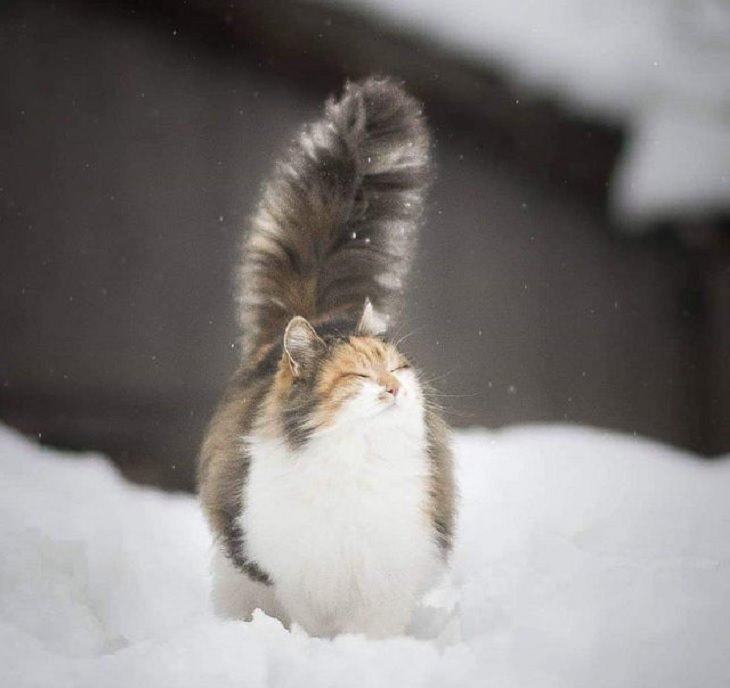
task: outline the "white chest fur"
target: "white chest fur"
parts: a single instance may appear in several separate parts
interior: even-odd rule
[[[244,495],[245,508],[241,516],[248,555],[273,577],[275,595],[291,619],[314,634],[327,636],[342,632],[363,632],[375,637],[404,631],[416,602],[437,574],[440,559],[429,517],[429,467],[422,419],[379,427],[369,423],[366,430],[327,432],[312,439],[301,451],[291,452],[281,441],[250,439],[252,461]]]

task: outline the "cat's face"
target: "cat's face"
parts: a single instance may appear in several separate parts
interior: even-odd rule
[[[389,426],[407,427],[412,423],[419,423],[423,416],[424,395],[416,371],[395,345],[381,338],[367,307],[355,334],[349,337],[322,338],[304,318],[294,318],[288,327],[284,339],[284,351],[278,370],[272,411],[280,420],[281,427],[292,445],[302,444],[312,434],[334,429],[385,428]]]
[[[379,417],[377,421],[386,423],[410,412],[415,412],[421,404],[422,396],[416,373],[408,361],[393,345],[378,338],[366,336],[354,336],[333,346],[321,364],[314,387],[314,392],[320,401],[316,416],[320,423],[327,426]]]

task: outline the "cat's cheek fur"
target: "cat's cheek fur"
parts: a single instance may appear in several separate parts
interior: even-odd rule
[[[428,488],[430,471],[422,410],[412,406],[408,409],[390,409],[400,422],[394,423],[383,413],[383,421],[359,431],[340,426],[311,439],[303,449],[293,454],[282,441],[250,437],[251,466],[240,518],[247,540],[248,553],[271,575],[274,594],[284,613],[314,635],[329,637],[342,632],[363,632],[372,637],[384,637],[405,632],[417,601],[438,575],[444,565],[429,517]]]

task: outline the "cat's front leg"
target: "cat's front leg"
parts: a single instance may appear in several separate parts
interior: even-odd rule
[[[220,549],[216,547],[212,562],[212,589],[211,594],[214,611],[219,617],[231,619],[250,620],[254,611],[260,609],[270,616],[279,619],[285,627],[289,627],[289,619],[276,598],[274,587],[250,579],[246,574],[235,567]]]

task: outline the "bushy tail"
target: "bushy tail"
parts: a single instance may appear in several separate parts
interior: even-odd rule
[[[429,180],[429,136],[419,104],[391,79],[371,78],[346,85],[342,98],[327,102],[323,117],[303,129],[285,159],[279,162],[272,179],[268,182],[245,243],[238,285],[239,319],[242,327],[244,355],[280,336],[288,320],[296,314],[314,320],[330,316],[360,314],[366,296],[381,314],[390,314],[401,291],[403,280],[413,253],[416,232]]]

